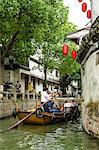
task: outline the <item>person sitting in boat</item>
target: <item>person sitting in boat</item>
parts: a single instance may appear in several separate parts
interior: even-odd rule
[[[80,116],[80,112],[78,108],[78,104],[74,101],[76,100],[72,100],[72,113],[73,117],[79,117]]]
[[[57,105],[52,101],[50,102],[51,104],[50,108],[49,106],[49,111],[50,113],[57,112],[61,112],[61,111]],[[48,103],[48,105],[49,105],[49,104]]]
[[[66,100],[63,106],[64,110],[65,113],[69,113],[70,114],[73,104],[70,102],[69,102]]]
[[[78,104],[74,101],[76,100],[72,100],[72,107],[76,107],[77,106],[78,108]]]

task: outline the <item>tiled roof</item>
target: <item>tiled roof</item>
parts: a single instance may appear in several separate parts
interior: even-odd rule
[[[89,33],[90,34],[85,35],[82,39],[82,41],[80,47],[78,51],[77,58],[77,60],[80,64],[82,62],[86,55],[89,51],[91,46],[95,45],[93,44],[99,41],[99,16],[98,16],[92,25],[90,30]]]

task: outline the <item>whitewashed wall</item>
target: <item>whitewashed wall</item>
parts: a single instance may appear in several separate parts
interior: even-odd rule
[[[98,52],[96,52],[92,54],[87,61],[84,66],[85,70],[85,74],[83,68],[82,70],[82,94],[86,104],[91,102],[95,102],[99,101],[99,63],[97,66],[96,63],[96,53]]]
[[[53,89],[52,85],[51,83],[48,87],[49,91],[53,90],[54,88]],[[51,87],[52,87],[52,88],[51,89]]]
[[[42,79],[44,79],[44,70],[42,66],[41,65],[39,70],[38,65],[38,63],[33,61],[34,60],[29,60],[29,62],[30,74],[35,77]],[[47,73],[47,80],[50,81],[55,81],[53,80],[59,81],[60,79],[60,75],[58,70],[58,77],[56,77],[56,69],[53,69],[52,74],[49,70]]]
[[[53,68],[52,73],[50,72],[47,73],[47,80],[51,81],[55,81],[53,80],[58,81],[60,80],[60,74],[58,70],[54,69]],[[58,76],[56,76],[56,71],[58,71]]]
[[[92,22],[94,22],[97,16],[98,18],[99,15],[99,0],[91,0],[92,6]]]
[[[39,80],[39,86],[38,83],[38,79],[35,79],[35,87],[36,93],[39,93],[40,90],[42,93],[43,89],[43,81],[41,80]]]
[[[21,75],[21,92],[23,92],[24,94],[25,90],[25,79],[24,75]]]
[[[71,95],[72,93],[72,88],[69,84],[68,87],[66,89],[66,93]]]
[[[48,87],[48,88],[50,92],[53,91],[54,91],[55,87],[56,86],[52,83],[50,83]]]
[[[40,69],[38,69],[38,63],[35,62],[31,60],[29,60],[29,62],[30,74],[35,77],[37,77],[43,79],[44,79],[44,76],[43,67],[40,67]]]
[[[72,85],[76,88],[78,87],[78,82],[76,81],[72,81]]]

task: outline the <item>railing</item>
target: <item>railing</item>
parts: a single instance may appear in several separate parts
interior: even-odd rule
[[[21,100],[34,100],[38,99],[38,94],[34,93],[28,93],[30,92],[25,93],[17,92],[10,92],[4,91],[0,91],[0,100],[10,100],[8,99],[16,100],[20,99]]]
[[[0,91],[0,101],[7,100],[15,100],[13,101],[20,100],[32,100],[30,101],[36,100],[34,101],[38,100],[36,101],[40,100],[39,95],[36,93],[28,93],[30,92],[24,93],[18,92],[14,92]],[[81,98],[67,97],[56,97],[55,99],[58,103],[63,102],[67,101],[66,100],[70,101],[74,100],[80,104],[82,103],[83,99]]]

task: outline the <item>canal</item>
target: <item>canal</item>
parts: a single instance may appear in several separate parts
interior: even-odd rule
[[[0,132],[0,150],[98,150],[99,148],[99,140],[94,138],[93,137],[88,135],[83,131],[81,123],[82,122],[73,124],[69,122],[67,123],[62,123],[54,125],[39,126],[25,125],[20,126],[19,128],[8,132]],[[0,131],[1,131],[7,128],[17,121],[16,120],[12,118],[8,119],[0,120]]]

